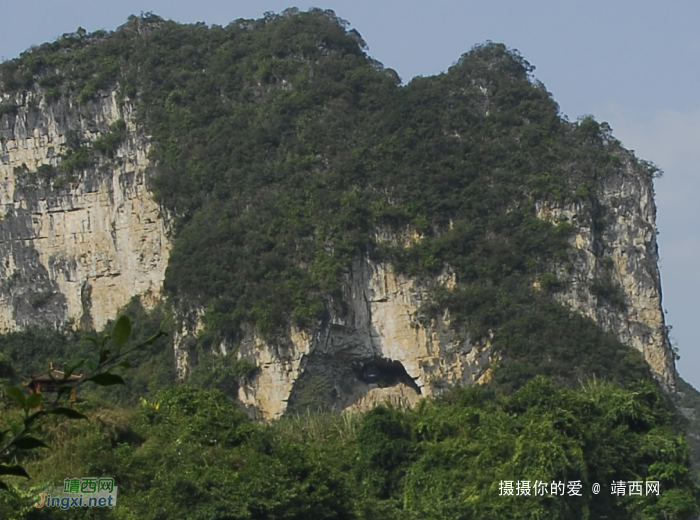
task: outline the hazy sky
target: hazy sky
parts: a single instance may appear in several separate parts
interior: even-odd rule
[[[611,124],[615,136],[642,158],[655,162],[666,174],[656,182],[663,299],[668,324],[673,326],[672,337],[680,348],[679,372],[696,387],[700,388],[700,269],[697,263],[700,253],[700,64],[700,3],[696,0],[649,1],[645,0],[534,0],[388,1],[376,0],[328,1],[314,4],[296,3],[301,10],[313,6],[332,9],[361,33],[372,56],[398,72],[405,82],[418,75],[428,76],[445,70],[474,45],[492,39],[519,50],[536,68],[535,75],[552,92],[563,113],[573,120],[586,113]],[[10,59],[32,45],[53,39],[80,26],[88,30],[113,29],[124,23],[129,15],[147,11],[179,21],[225,25],[238,18],[258,18],[266,11],[278,12],[295,4],[290,1],[232,0],[228,1],[124,0],[106,2],[93,0],[0,0],[0,55]]]

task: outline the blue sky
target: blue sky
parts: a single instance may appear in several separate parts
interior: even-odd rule
[[[680,347],[679,373],[700,389],[700,270],[700,112],[700,3],[695,0],[648,1],[644,0],[563,0],[399,1],[329,1],[314,4],[296,3],[301,10],[313,6],[332,9],[362,34],[372,56],[398,72],[405,82],[418,75],[431,75],[444,71],[475,44],[493,39],[518,50],[536,67],[535,75],[552,92],[562,111],[572,120],[587,113],[611,124],[615,136],[642,158],[654,161],[666,174],[656,182],[663,296],[668,324],[673,325],[672,337]],[[51,40],[82,25],[86,30],[113,29],[125,22],[128,15],[147,11],[179,21],[225,25],[236,18],[258,18],[266,11],[278,12],[295,4],[281,1],[219,0],[178,1],[148,0],[94,1],[0,0],[0,56],[11,59],[32,45]]]

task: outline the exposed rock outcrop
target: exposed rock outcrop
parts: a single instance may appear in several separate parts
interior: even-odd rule
[[[365,412],[379,405],[388,405],[400,409],[404,409],[411,408],[417,404],[420,396],[410,386],[400,383],[393,386],[384,388],[378,387],[373,387],[367,392],[357,401],[346,409],[347,412]]]
[[[539,217],[557,222],[565,220],[574,226],[572,265],[559,270],[558,276],[567,282],[565,290],[554,294],[557,300],[599,323],[601,327],[614,333],[620,341],[632,346],[641,352],[657,377],[667,389],[674,390],[676,375],[673,352],[668,337],[661,302],[661,287],[658,260],[656,213],[652,180],[649,174],[629,156],[624,156],[622,165],[615,173],[600,180],[593,203],[563,205],[539,204],[537,209]]]
[[[475,382],[489,377],[489,357],[492,353],[489,345],[472,344],[467,336],[459,337],[449,326],[449,317],[445,316],[428,325],[419,323],[419,309],[428,289],[411,279],[394,272],[390,265],[373,262],[365,258],[355,262],[347,279],[342,302],[332,306],[337,310],[311,334],[292,330],[288,344],[271,346],[252,333],[241,344],[239,356],[259,366],[259,374],[240,389],[239,399],[265,418],[274,418],[297,406],[330,406],[336,409],[345,409],[361,401],[371,400],[378,385],[407,387],[418,396],[434,395],[455,384]]]
[[[162,213],[145,186],[148,167],[148,139],[135,130],[132,104],[119,102],[115,93],[81,106],[65,99],[46,104],[40,92],[32,92],[16,100],[17,112],[0,117],[0,205],[0,260],[4,269],[0,292],[0,332],[34,325],[58,327],[69,321],[101,327],[135,295],[142,295],[147,304],[159,298],[170,248]],[[86,146],[108,132],[110,125],[119,120],[126,122],[126,135],[109,160],[97,160],[95,164],[82,168],[71,179],[41,179],[31,182],[27,179],[43,166],[57,167],[67,147],[67,139],[71,134]]]
[[[315,406],[330,403],[337,409],[356,409],[379,399],[380,390],[391,395],[390,387],[412,388],[421,396],[437,395],[443,389],[458,383],[480,382],[490,379],[489,363],[493,354],[489,345],[471,344],[467,333],[461,339],[449,326],[449,315],[431,324],[420,323],[420,305],[426,298],[427,287],[394,272],[390,265],[374,263],[364,259],[355,263],[348,278],[343,300],[345,312],[337,312],[310,335],[293,333],[288,347],[271,347],[252,335],[242,345],[239,356],[256,363],[260,368],[259,375],[240,389],[240,399],[265,418],[277,417],[295,405]],[[575,228],[570,262],[560,267],[558,275],[566,287],[553,295],[559,302],[594,320],[620,340],[640,351],[661,383],[670,391],[675,390],[674,354],[669,342],[661,305],[661,292],[656,235],[656,208],[654,203],[652,178],[630,156],[626,156],[620,169],[601,180],[596,195],[587,203],[558,205],[542,202],[537,204],[538,217],[556,222],[567,221]],[[387,378],[386,390],[374,387],[365,380],[362,372],[369,366],[378,366]],[[449,279],[444,277],[434,283],[449,283]]]

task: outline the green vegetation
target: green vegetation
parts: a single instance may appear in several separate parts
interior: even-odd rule
[[[6,370],[5,378],[9,384],[18,385],[33,375],[46,372],[50,361],[58,368],[70,366],[76,359],[89,359],[95,347],[89,338],[94,335],[74,332],[70,328],[60,331],[32,328],[0,335],[0,360],[6,359],[11,369]],[[130,356],[131,364],[135,367],[130,371],[129,386],[112,386],[104,388],[88,388],[81,390],[81,397],[93,401],[105,400],[115,405],[133,405],[139,403],[139,397],[146,395],[151,391],[174,383],[175,379],[170,342],[164,337],[133,352]],[[132,327],[132,331],[124,349],[130,350],[146,341],[161,324],[170,320],[170,314],[163,304],[147,312],[136,297],[123,310],[123,315],[129,316]],[[115,324],[110,321],[97,336],[107,334]]]
[[[59,188],[67,184],[76,182],[81,172],[89,168],[93,168],[105,159],[113,159],[115,152],[126,136],[126,123],[122,120],[118,120],[110,126],[109,131],[90,143],[84,142],[75,131],[69,132],[66,138],[66,152],[60,156],[58,167],[50,164],[44,164],[38,167],[36,171],[30,171],[25,164],[15,168],[15,173],[22,181],[25,186],[37,186]]]
[[[17,111],[18,107],[16,104],[12,103],[0,103],[0,117],[4,115],[11,115],[15,113]]]
[[[591,281],[590,288],[591,293],[604,301],[609,303],[614,306],[624,308],[625,304],[624,295],[621,289],[615,286],[613,282],[608,278],[596,278]]]
[[[683,418],[684,426],[688,433],[687,437],[691,450],[691,455],[693,470],[697,477],[700,473],[700,393],[689,384],[679,377],[677,388],[678,392],[674,397],[675,405]]]
[[[47,101],[76,100],[86,111],[110,89],[137,108],[137,123],[151,139],[156,174],[149,180],[158,200],[174,219],[174,241],[164,287],[174,309],[205,308],[203,331],[188,346],[194,366],[189,383],[201,388],[174,386],[173,360],[166,341],[156,342],[134,353],[135,370],[127,385],[81,394],[81,410],[98,419],[69,427],[48,423],[43,435],[54,451],[20,460],[36,475],[33,489],[13,482],[12,493],[0,495],[0,514],[10,516],[43,485],[57,485],[67,476],[112,475],[120,487],[120,507],[92,513],[96,518],[243,519],[689,518],[697,512],[698,496],[679,419],[653,381],[641,355],[550,298],[566,286],[554,273],[571,267],[569,222],[548,222],[536,217],[536,202],[577,201],[599,237],[607,223],[596,194],[601,182],[629,160],[637,162],[639,175],[656,176],[658,169],[633,157],[612,137],[609,127],[587,116],[574,124],[562,118],[548,91],[532,77],[533,67],[515,51],[491,42],[474,47],[444,74],[401,85],[396,73],[366,56],[360,35],[330,11],[314,10],[232,22],[229,26],[183,25],[148,14],[132,18],[115,32],[71,33],[0,65],[0,83],[7,94],[34,89]],[[341,283],[360,255],[391,262],[397,270],[429,283],[448,266],[456,274],[455,288],[435,285],[420,314],[426,322],[449,310],[453,327],[474,341],[489,339],[500,359],[491,384],[481,389],[456,389],[409,412],[380,408],[361,416],[306,415],[262,425],[249,422],[231,402],[241,381],[254,376],[258,368],[235,358],[244,325],[253,325],[270,341],[285,336],[291,323],[310,331],[339,305]],[[0,336],[0,376],[12,382],[45,369],[47,359],[62,366],[92,349],[72,332],[29,330]],[[122,120],[92,144],[70,134],[59,166],[17,170],[28,182],[63,183],[113,156],[127,133]],[[498,495],[500,480],[582,480],[583,497],[505,497]],[[139,344],[172,312],[164,304],[147,313],[136,300],[126,309],[134,325],[130,341]],[[660,480],[660,497],[613,497],[608,490],[612,480]],[[626,302],[607,276],[605,259],[602,272],[589,289],[606,304],[622,307]],[[322,380],[310,380],[301,399],[307,408],[317,408]],[[377,240],[377,230],[419,235],[411,245]],[[24,518],[69,518],[68,512],[42,510],[29,513]],[[4,103],[0,117],[10,116],[18,107]],[[48,294],[33,295],[32,304],[40,308]],[[600,496],[589,493],[594,481],[604,486]],[[224,357],[212,352],[222,344],[229,349]],[[16,413],[4,407],[2,422]]]
[[[250,422],[219,392],[180,387],[165,390],[134,412],[105,409],[85,409],[92,421],[48,426],[44,437],[54,449],[44,457],[23,459],[33,477],[34,494],[45,485],[58,485],[66,475],[111,475],[120,488],[117,508],[92,512],[98,518],[122,518],[189,520],[220,518],[232,519],[449,519],[538,518],[559,519],[606,518],[691,518],[697,511],[698,489],[687,466],[688,444],[674,433],[670,408],[654,384],[645,383],[626,390],[612,384],[592,382],[573,389],[559,389],[548,379],[536,378],[512,395],[494,399],[487,388],[457,389],[437,400],[425,401],[409,413],[380,407],[363,415],[313,415],[290,417],[265,425]],[[582,481],[581,496],[500,496],[500,481]],[[616,496],[609,493],[612,481],[659,480],[659,496]],[[22,504],[19,488],[12,494],[0,494],[0,515],[7,518]],[[70,518],[70,511],[42,509],[25,518]],[[591,493],[591,485],[597,482],[603,487],[599,496]]]
[[[242,322],[254,323],[267,338],[285,334],[290,320],[302,327],[312,327],[322,319],[353,259],[360,253],[392,260],[399,269],[418,276],[432,276],[448,264],[456,270],[459,291],[499,294],[532,291],[532,281],[567,261],[568,224],[551,225],[535,217],[534,204],[538,199],[582,199],[595,208],[595,187],[628,153],[592,117],[573,124],[562,119],[549,93],[529,75],[534,68],[515,52],[493,43],[475,47],[445,74],[398,85],[396,74],[364,55],[364,41],[330,11],[314,10],[307,13],[270,15],[260,20],[239,20],[227,26],[182,25],[150,15],[132,18],[115,33],[67,34],[0,66],[0,77],[5,91],[49,86],[86,103],[99,91],[114,89],[136,102],[139,121],[153,138],[153,157],[159,168],[152,182],[157,198],[175,217],[176,238],[165,282],[166,290],[179,301],[206,308],[210,335],[236,343]],[[406,249],[375,241],[377,226],[400,232],[408,226],[424,238]],[[497,307],[482,305],[480,313],[506,316],[520,312],[510,297],[490,299]],[[88,150],[75,145],[63,160],[67,172],[88,164]],[[459,299],[444,296],[434,303],[464,317],[462,323],[469,326],[480,318],[466,315]],[[123,126],[92,144],[91,150],[109,154],[123,134]]]
[[[72,408],[67,407],[67,397],[78,388],[87,383],[92,383],[101,386],[124,385],[124,380],[117,372],[121,369],[130,367],[126,357],[131,351],[153,343],[165,333],[161,330],[143,343],[131,349],[124,349],[131,334],[131,322],[127,315],[121,315],[109,332],[90,339],[95,348],[92,357],[80,359],[64,369],[61,373],[55,373],[52,366],[47,373],[52,382],[40,384],[55,386],[52,398],[45,398],[45,392],[31,389],[28,394],[19,386],[5,386],[4,391],[6,402],[2,403],[4,410],[7,400],[20,407],[16,415],[13,409],[3,417],[0,433],[0,474],[3,478],[0,482],[0,490],[10,491],[10,487],[4,480],[8,477],[30,478],[20,461],[26,453],[39,448],[50,448],[47,444],[40,439],[31,435],[41,431],[41,423],[52,416],[73,419],[86,419],[86,416]]]

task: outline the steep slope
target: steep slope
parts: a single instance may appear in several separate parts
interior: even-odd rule
[[[113,92],[80,106],[68,98],[48,102],[42,89],[4,97],[4,102],[17,108],[4,115],[0,123],[0,203],[4,207],[0,223],[0,258],[5,271],[0,289],[0,327],[5,331],[40,325],[58,328],[67,322],[100,328],[137,294],[155,301],[160,295],[170,247],[159,208],[146,188],[148,161],[148,141],[135,131],[131,104],[119,101]]]
[[[226,28],[175,24],[153,16],[135,17],[114,33],[72,34],[0,66],[4,227],[4,329],[39,324],[57,327],[67,320],[100,326],[134,295],[166,296],[182,320],[174,345],[178,374],[184,380],[200,366],[223,365],[238,383],[237,395],[253,414],[268,418],[308,407],[338,409],[390,399],[406,402],[443,392],[452,385],[494,380],[503,389],[517,388],[538,373],[565,383],[596,376],[624,383],[650,375],[643,358],[664,388],[675,389],[675,370],[661,310],[652,167],[622,148],[606,128],[589,118],[570,124],[522,57],[499,43],[476,46],[444,74],[400,86],[397,74],[367,57],[361,37],[330,11],[315,11],[234,22]]]

